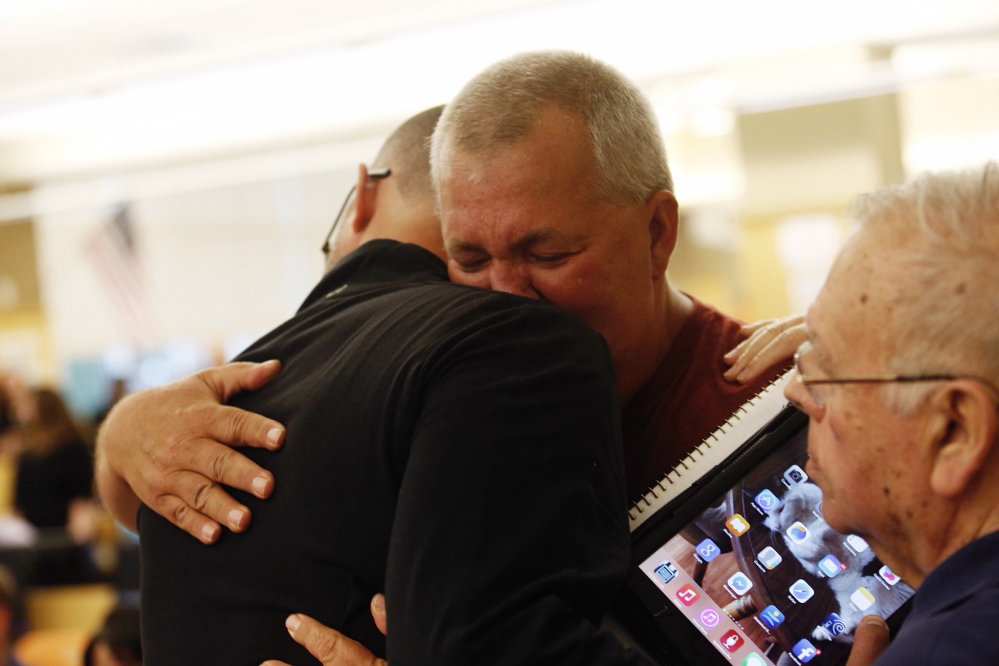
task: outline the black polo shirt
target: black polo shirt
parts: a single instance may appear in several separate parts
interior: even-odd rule
[[[639,663],[611,638],[593,629],[623,576],[629,553],[617,400],[609,354],[602,338],[573,317],[545,303],[448,283],[444,263],[419,247],[374,240],[345,258],[319,284],[296,315],[241,354],[242,361],[282,360],[281,374],[260,391],[238,396],[231,404],[275,418],[288,428],[282,451],[247,450],[249,456],[276,475],[276,490],[266,502],[235,492],[253,511],[253,523],[245,534],[225,533],[216,545],[204,546],[144,507],[140,511],[144,658],[147,666],[253,664],[272,657],[303,666],[316,661],[288,637],[283,621],[291,612],[304,612],[360,641],[395,665],[418,664]],[[386,641],[373,626],[368,609],[371,595],[385,590],[391,630]]]

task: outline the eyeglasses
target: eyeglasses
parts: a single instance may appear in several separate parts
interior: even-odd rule
[[[356,191],[356,184],[352,185],[337,215],[330,230],[325,239],[322,249],[324,256],[328,256],[331,250],[330,242],[347,209],[349,204],[352,200]],[[378,169],[369,169],[367,172],[368,177],[375,181],[381,180],[391,175],[391,169],[387,168],[380,168]]]
[[[825,402],[825,397],[813,387],[820,385],[859,383],[906,383],[940,381],[947,381],[962,378],[974,379],[992,388],[991,383],[977,377],[947,374],[907,375],[875,375],[863,377],[829,378],[817,378],[811,377],[803,370],[801,361],[805,356],[814,351],[814,347],[810,341],[806,341],[798,349],[794,356],[794,361],[796,372],[796,381],[806,387],[810,397],[816,404],[822,406]]]

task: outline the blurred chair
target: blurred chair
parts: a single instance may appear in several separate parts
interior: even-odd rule
[[[81,628],[59,628],[55,629],[37,629],[28,632],[14,644],[14,655],[26,666],[79,666],[83,664],[84,652],[91,636],[91,631]],[[100,622],[100,615],[96,619]]]
[[[32,588],[24,591],[25,617],[29,626],[35,629],[81,629],[90,636],[98,631],[106,615],[117,602],[117,593],[113,586],[108,584],[94,584]]]

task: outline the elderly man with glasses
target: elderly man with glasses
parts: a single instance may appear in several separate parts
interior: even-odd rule
[[[982,168],[958,173],[925,174],[904,185],[886,188],[856,199],[852,212],[861,225],[843,249],[806,319],[808,338],[797,354],[797,380],[787,385],[786,396],[809,416],[809,477],[823,489],[823,517],[836,531],[863,535],[881,559],[917,590],[912,611],[878,665],[995,663],[999,652],[999,401],[999,301],[994,290],[999,282],[999,165],[991,163]]]

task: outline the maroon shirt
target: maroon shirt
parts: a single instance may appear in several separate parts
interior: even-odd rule
[[[789,359],[771,368],[756,380],[746,385],[728,382],[723,375],[728,368],[722,357],[745,337],[739,330],[743,323],[692,297],[694,307],[666,356],[653,375],[622,410],[622,428],[629,502],[637,502],[676,465],[742,405],[790,366]]]

